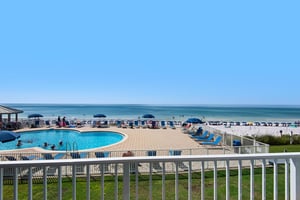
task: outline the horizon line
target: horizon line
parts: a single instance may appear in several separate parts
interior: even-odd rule
[[[243,104],[244,103],[238,104],[205,104],[198,103],[200,104],[190,103],[180,104],[176,103],[172,104],[168,103],[155,103],[151,104],[147,103],[56,103],[30,103],[26,102],[28,103],[0,103],[0,104],[15,105],[102,105],[106,106],[111,105],[117,106],[115,105],[130,105],[149,106],[213,106],[213,107],[217,106],[226,107],[231,106],[235,107],[240,106],[246,107],[247,106],[251,107],[255,106],[259,106],[260,107],[265,106],[269,107],[270,106],[274,106],[279,107],[277,106],[292,107],[296,107],[300,106],[300,104],[251,104],[247,103]]]

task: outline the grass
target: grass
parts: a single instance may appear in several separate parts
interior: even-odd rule
[[[149,176],[145,175],[139,175],[138,190],[139,199],[149,199]],[[152,177],[152,199],[161,199],[162,193],[162,177],[158,174],[154,174]],[[213,199],[214,189],[214,185],[213,172],[208,170],[205,174],[205,199]],[[192,199],[199,199],[201,194],[201,172],[194,172],[192,175]],[[166,199],[175,199],[175,178],[174,174],[167,174],[165,183],[166,193]],[[187,199],[188,195],[188,173],[179,174],[179,199]],[[230,199],[237,199],[238,195],[238,174],[237,170],[231,170],[230,175]],[[225,199],[226,189],[226,174],[224,170],[220,170],[218,173],[218,177],[217,181],[218,185],[218,199]],[[242,199],[249,199],[250,189],[250,173],[248,169],[243,169],[242,183],[243,187]],[[92,177],[90,185],[91,191],[91,199],[99,199],[101,194],[101,182],[100,177]],[[114,176],[106,176],[105,179],[105,188],[104,186],[105,199],[114,199]],[[267,188],[267,199],[273,199],[273,168],[267,168],[266,176],[267,180],[266,186]],[[255,184],[255,199],[261,199],[262,184],[261,177],[261,169],[255,169],[255,174],[254,178]],[[284,199],[284,166],[279,166],[278,171],[278,199]],[[63,199],[72,199],[72,178],[64,178],[62,186],[63,195]],[[77,187],[77,199],[86,199],[86,183],[84,178],[77,178],[76,189]],[[41,179],[34,181],[33,190],[33,199],[43,199],[43,184]],[[57,199],[58,194],[57,191],[58,185],[56,179],[51,179],[48,184],[48,199]],[[28,199],[28,186],[26,182],[19,183],[18,190],[19,199]],[[3,189],[4,193],[4,199],[13,199],[13,186],[10,184],[6,184]],[[135,177],[134,174],[131,178],[131,194],[130,192],[131,199],[135,199]],[[122,199],[122,177],[120,176],[118,185],[119,199]]]
[[[300,152],[300,145],[270,145],[269,152],[272,153],[281,153],[286,151],[287,152]]]

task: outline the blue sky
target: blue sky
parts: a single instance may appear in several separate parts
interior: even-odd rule
[[[1,72],[0,103],[87,103],[112,104],[116,103],[143,104],[261,104],[300,105],[300,86],[300,50],[299,11],[300,1],[156,1],[57,1],[0,1],[0,66]]]

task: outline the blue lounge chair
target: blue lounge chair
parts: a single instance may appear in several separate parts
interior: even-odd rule
[[[223,136],[217,136],[215,140],[213,141],[206,141],[200,143],[203,145],[219,145],[220,141],[221,143],[222,137]]]
[[[143,128],[147,128],[147,125],[145,120],[144,120],[142,121],[141,122],[141,127]]]
[[[136,128],[140,128],[139,121],[135,120],[134,123],[134,127]]]
[[[195,131],[188,131],[187,133],[192,136],[198,136],[202,135],[203,131],[202,127],[198,127],[198,128],[195,133]]]
[[[172,129],[176,129],[176,128],[173,121],[169,121],[169,127]]]
[[[190,135],[191,138],[196,139],[204,139],[208,138],[209,134],[209,133],[210,132],[206,131],[201,135],[192,136]]]
[[[180,150],[170,150],[169,153],[169,155],[174,156],[180,156],[182,151]],[[178,161],[180,162],[176,162],[178,163],[178,167],[185,171],[188,171],[188,166],[187,166],[182,162]]]
[[[111,152],[95,152],[95,156],[98,158],[100,158],[109,157],[110,153]]]
[[[119,120],[116,121],[116,126],[119,128],[121,128],[121,121]]]
[[[109,128],[109,125],[107,120],[106,119],[103,123],[99,122],[99,125],[96,127],[101,128]]]
[[[65,153],[59,153],[54,156],[50,153],[45,153],[44,155],[43,153],[43,158],[46,160],[50,160],[59,159],[63,158],[65,155]]]
[[[87,155],[87,153],[85,152],[80,153],[78,152],[71,152],[70,154],[72,158],[72,159],[76,159],[85,158]],[[79,174],[83,174],[84,172],[84,165],[77,165],[75,166],[76,168],[76,173]]]
[[[37,157],[35,155],[32,155],[28,156],[21,156],[21,160],[33,160]]]
[[[206,142],[213,140],[214,136],[214,134],[213,133],[209,134],[210,135],[206,138],[195,138],[196,141],[208,141]]]
[[[160,166],[159,162],[153,162],[152,165],[153,169],[158,172],[161,172],[162,171],[162,167]],[[147,151],[147,156],[156,156],[157,152],[154,150],[150,150],[152,151]]]
[[[54,156],[50,153],[47,153],[43,154],[43,159],[48,160],[52,160],[64,158],[63,157],[67,154],[63,153],[59,153]],[[55,176],[56,174],[56,170],[57,172],[58,167],[54,166],[49,166],[47,169],[47,175],[50,176]]]
[[[50,120],[46,120],[45,123],[46,127],[49,128],[51,127],[50,122]]]
[[[28,161],[35,160],[37,157],[35,155],[31,155],[27,156],[22,155],[21,157],[20,155],[21,160]],[[23,171],[22,174],[23,177],[27,177],[29,175],[28,172],[29,172],[28,170],[26,171],[27,168],[22,168],[21,170]],[[43,169],[41,168],[43,167],[34,167],[33,166],[32,171],[33,174],[38,172]]]
[[[95,152],[96,159],[97,158],[105,158],[109,157],[110,153],[111,152]],[[104,173],[108,173],[110,172],[109,169],[109,165],[107,164],[102,164],[98,166],[96,166],[100,171],[100,173],[102,169],[104,172]]]
[[[72,158],[72,159],[76,159],[85,158],[87,155],[87,153],[85,152],[80,153],[78,152],[71,152],[70,154]]]
[[[16,161],[17,159],[13,156],[5,156],[6,159],[10,161]]]
[[[161,121],[161,128],[166,129],[167,127],[166,126],[166,122],[165,121]]]
[[[134,128],[134,124],[133,121],[129,121],[128,124],[129,128]]]
[[[206,131],[204,133],[200,135],[198,134],[190,135],[191,138],[198,139],[204,139],[208,137],[209,133],[210,132]]]

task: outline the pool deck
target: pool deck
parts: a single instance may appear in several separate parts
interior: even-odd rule
[[[156,150],[186,149],[199,149],[198,153],[201,152],[200,154],[208,154],[203,150],[206,148],[198,143],[182,132],[181,128],[171,129],[172,128],[162,129],[136,128],[119,128],[112,126],[108,128],[94,128],[90,127],[74,128],[64,128],[67,129],[76,130],[84,132],[85,131],[110,131],[117,132],[121,133],[125,135],[125,139],[118,143],[108,146],[100,148],[90,149],[87,151],[91,152],[96,151],[125,152],[129,150],[137,152],[137,151]],[[23,152],[48,152],[50,151],[38,148],[27,148],[29,149],[13,150],[16,152],[22,151]],[[20,131],[28,131],[48,129],[49,128],[34,128],[36,129],[29,128],[17,130]],[[220,149],[220,152],[213,151],[215,154],[224,153]]]

